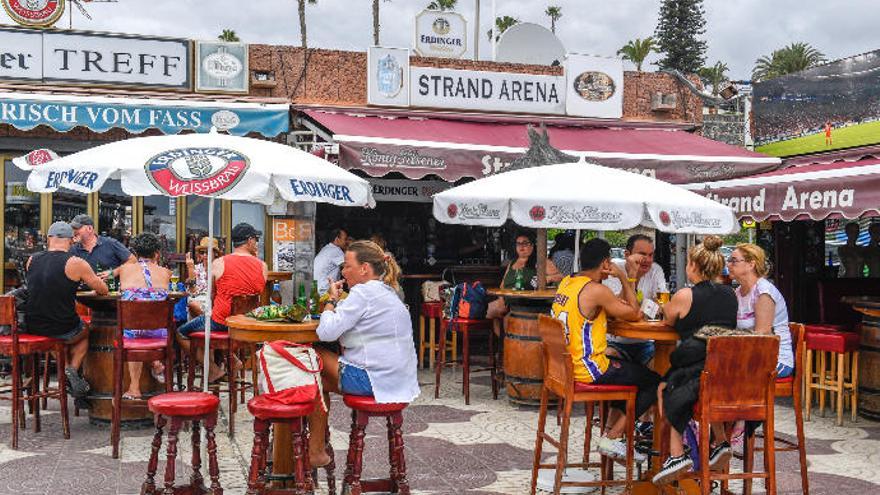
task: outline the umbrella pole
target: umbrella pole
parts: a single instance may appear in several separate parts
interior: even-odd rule
[[[574,257],[572,274],[578,273],[580,270],[580,229],[575,229]]]
[[[537,263],[536,270],[537,268],[537,278],[538,290],[542,290],[546,289],[547,241],[547,229],[537,229],[537,244],[536,249],[538,250]]]
[[[210,355],[210,335],[211,331],[212,299],[213,280],[212,273],[213,249],[207,249],[207,295],[205,308],[204,331],[205,336],[203,360],[203,391],[207,392],[209,387],[209,374],[211,358]],[[209,197],[208,222],[208,236],[210,240],[213,234],[214,210],[214,197]]]

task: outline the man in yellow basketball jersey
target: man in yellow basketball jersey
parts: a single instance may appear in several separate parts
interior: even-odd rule
[[[640,416],[657,401],[656,392],[661,377],[640,363],[611,358],[606,354],[607,342],[607,317],[634,322],[640,319],[640,309],[630,276],[619,266],[611,262],[611,247],[605,240],[596,238],[585,243],[580,253],[581,271],[563,279],[560,283],[552,307],[552,315],[564,323],[567,347],[574,365],[575,381],[587,384],[606,385],[629,385],[638,387],[635,416]],[[609,418],[609,427],[599,440],[598,449],[602,454],[621,460],[626,457],[626,445],[623,439],[627,418],[619,413],[614,420]],[[621,300],[601,282],[609,276],[619,278],[622,287]],[[625,413],[625,403],[613,403],[612,407]],[[645,461],[645,455],[635,451],[635,461],[640,462]],[[633,262],[626,265],[635,269],[638,264]]]

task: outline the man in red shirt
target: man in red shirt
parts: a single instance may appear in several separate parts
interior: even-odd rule
[[[213,302],[211,310],[211,332],[228,331],[225,324],[226,318],[230,315],[233,296],[259,294],[264,290],[268,272],[267,264],[257,257],[258,243],[261,233],[248,223],[241,223],[233,227],[231,234],[234,252],[213,261],[210,271],[213,281]],[[189,351],[189,333],[204,331],[205,324],[204,314],[186,323],[177,329],[181,337],[180,342],[185,351]],[[212,362],[208,381],[214,381],[225,373]]]

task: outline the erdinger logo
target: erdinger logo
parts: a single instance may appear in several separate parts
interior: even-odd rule
[[[218,195],[227,191],[240,181],[249,166],[249,160],[244,154],[229,149],[210,147],[193,147],[169,150],[152,157],[145,165],[146,174],[156,188],[172,196],[184,196],[194,194],[206,196]]]
[[[532,220],[538,222],[544,220],[546,213],[545,208],[539,205],[537,205],[530,208],[529,215]]]
[[[432,30],[438,35],[442,36],[447,34],[451,31],[451,26],[449,22],[446,18],[442,17],[438,17],[432,24]]]
[[[661,222],[664,226],[669,226],[671,222],[671,218],[669,213],[668,212],[664,210],[659,213],[659,218]]]
[[[65,7],[65,0],[2,0],[2,4],[5,10],[12,20],[21,25],[32,27],[47,27],[52,25],[60,18],[64,11]]]
[[[454,218],[456,217],[458,213],[458,209],[457,205],[453,203],[448,206],[447,210],[447,214],[450,218]]]

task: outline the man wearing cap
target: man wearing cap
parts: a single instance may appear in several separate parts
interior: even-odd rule
[[[64,222],[55,222],[49,227],[48,234],[47,250],[33,255],[28,261],[26,276],[28,291],[25,313],[27,333],[60,339],[66,342],[68,351],[65,373],[71,395],[78,399],[84,398],[89,390],[89,385],[78,373],[88,348],[88,339],[81,320],[76,312],[76,292],[80,283],[84,283],[101,296],[109,293],[106,284],[98,277],[86,261],[69,253],[74,233],[70,225]]]
[[[257,257],[258,243],[261,233],[248,223],[240,223],[233,227],[231,234],[233,249],[232,253],[213,261],[211,268],[211,275],[214,281],[214,295],[211,316],[211,331],[228,331],[225,322],[227,317],[230,316],[233,296],[259,294],[264,290],[268,272],[267,265]],[[178,328],[178,333],[182,336],[181,345],[189,351],[189,333],[204,331],[205,324],[204,314],[191,320]],[[212,362],[208,381],[214,381],[223,375],[223,371]]]
[[[70,223],[75,235],[74,240],[78,242],[71,248],[70,253],[87,261],[94,271],[98,271],[99,265],[102,270],[98,272],[98,276],[104,280],[112,272],[114,276],[118,277],[118,267],[125,263],[136,263],[136,258],[123,244],[112,238],[96,234],[92,218],[84,214],[74,216]]]

